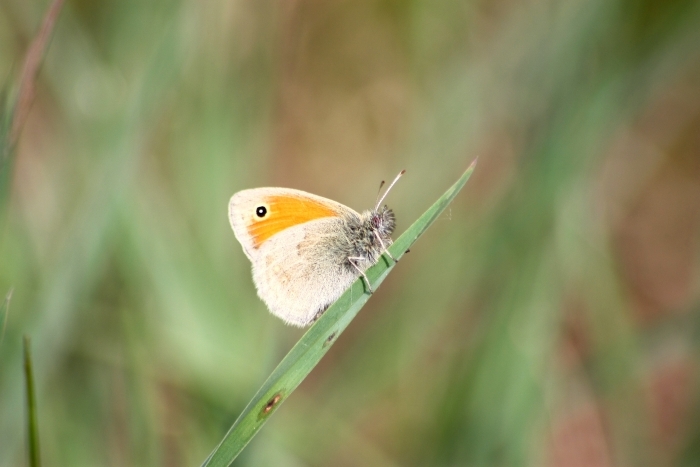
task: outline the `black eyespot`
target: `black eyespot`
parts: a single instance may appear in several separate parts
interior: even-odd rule
[[[256,208],[256,215],[261,218],[265,216],[267,213],[267,208],[263,206],[260,206]]]

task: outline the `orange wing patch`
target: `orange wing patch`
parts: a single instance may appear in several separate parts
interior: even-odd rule
[[[257,249],[266,240],[276,234],[288,228],[320,218],[331,217],[338,217],[338,211],[329,206],[312,199],[305,199],[288,196],[270,196],[265,198],[264,202],[255,207],[255,212],[250,213],[252,221],[248,227],[248,232],[252,239],[253,247]],[[267,212],[262,218],[258,214],[258,210],[262,206]]]

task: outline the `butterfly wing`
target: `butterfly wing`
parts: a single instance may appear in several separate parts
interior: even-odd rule
[[[358,275],[344,267],[347,254],[340,246],[347,235],[345,222],[348,218],[360,216],[355,211],[339,203],[298,190],[275,188],[259,188],[238,192],[232,197],[229,206],[229,217],[234,233],[253,265],[253,277],[258,293],[272,313],[293,325],[306,326],[347,288]]]
[[[260,248],[259,257],[253,263],[253,277],[258,293],[273,314],[279,317],[289,324],[300,326],[308,326],[330,304],[334,302],[357,277],[359,273],[346,267],[347,251],[343,246],[346,225],[340,217],[329,217],[315,220],[290,228],[266,241]]]
[[[355,211],[341,204],[325,198],[298,190],[282,188],[255,188],[241,191],[233,195],[229,203],[229,219],[235,235],[243,247],[244,251],[251,261],[255,258],[262,244],[275,235],[297,225],[322,218],[358,215]]]

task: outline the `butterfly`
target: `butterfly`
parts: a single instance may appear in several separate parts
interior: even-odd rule
[[[229,220],[235,236],[252,264],[252,276],[259,296],[267,305],[271,313],[291,325],[302,327],[310,325],[359,277],[363,277],[368,291],[372,290],[365,272],[371,266],[385,253],[393,260],[387,249],[392,243],[391,237],[396,225],[395,216],[392,210],[382,203],[389,191],[406,170],[400,172],[371,210],[359,213],[342,204],[323,197],[295,189],[271,187],[249,189],[237,192],[231,197],[228,208]]]

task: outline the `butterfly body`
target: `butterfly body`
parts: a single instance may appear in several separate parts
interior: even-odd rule
[[[300,326],[308,326],[359,277],[371,266],[376,263],[392,242],[391,235],[395,227],[394,213],[385,206],[359,213],[337,202],[298,190],[282,188],[257,188],[237,192],[231,199],[229,205],[229,218],[235,235],[252,264],[253,279],[259,296],[267,305],[271,312],[289,324]]]

